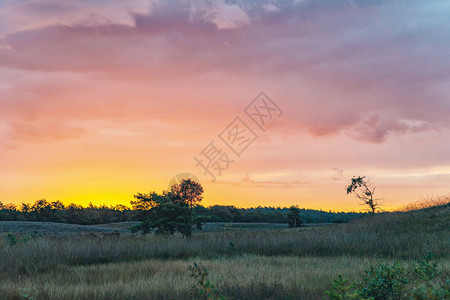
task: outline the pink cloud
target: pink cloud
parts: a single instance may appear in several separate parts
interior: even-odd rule
[[[249,1],[244,4],[227,4],[223,1],[155,1],[148,7],[134,1],[129,9],[116,1],[109,8],[102,2],[63,3],[51,1],[37,2],[2,8],[8,29],[0,39],[0,65],[4,78],[0,91],[0,119],[10,127],[9,139],[19,142],[43,142],[60,138],[83,138],[83,134],[95,130],[94,122],[125,127],[134,122],[150,125],[141,131],[152,131],[151,125],[156,121],[171,125],[184,134],[169,135],[182,142],[207,140],[215,136],[259,91],[264,90],[282,105],[285,113],[282,120],[270,126],[273,131],[291,141],[306,132],[310,135],[307,142],[338,139],[344,143],[362,142],[381,145],[401,136],[423,135],[450,127],[447,83],[450,76],[447,46],[443,41],[448,40],[447,3],[412,4],[381,2],[374,4],[358,1],[351,8],[342,1],[311,1],[291,2]],[[291,152],[286,163],[296,159]],[[56,14],[66,17],[63,23]]]
[[[142,81],[149,80],[176,80],[219,72],[231,76],[240,73],[250,78],[265,78],[278,73],[284,80],[297,78],[306,84],[313,84],[316,88],[329,87],[329,92],[310,91],[316,95],[299,100],[293,99],[287,104],[294,108],[301,102],[298,113],[290,123],[306,127],[315,137],[349,131],[356,132],[350,136],[361,140],[379,142],[390,132],[401,134],[410,131],[401,128],[407,126],[393,121],[381,123],[375,133],[364,128],[364,120],[374,114],[393,115],[397,118],[432,122],[439,126],[449,126],[445,112],[449,108],[445,93],[439,92],[438,85],[448,79],[444,59],[445,49],[440,46],[441,37],[432,30],[439,24],[430,23],[423,28],[411,28],[390,18],[392,13],[401,8],[394,5],[365,6],[360,3],[351,9],[341,4],[333,4],[333,12],[329,11],[326,4],[317,4],[307,1],[297,4],[282,4],[277,11],[266,12],[265,4],[252,3],[242,8],[249,20],[246,25],[221,30],[207,12],[212,7],[189,4],[180,5],[177,1],[156,3],[146,12],[127,12],[133,23],[122,23],[119,18],[109,17],[110,21],[90,24],[77,23],[63,24],[55,21],[49,25],[7,34],[3,40],[4,47],[0,49],[0,63],[5,67],[32,71],[97,73]],[[51,15],[56,10],[83,15],[92,9],[88,4],[72,7],[50,2],[15,7],[15,12],[30,15]],[[388,19],[391,30],[379,22],[381,17]],[[118,105],[110,105],[95,113],[101,114]],[[405,15],[414,16],[415,10],[406,8]],[[435,12],[437,8],[431,5],[426,9]],[[298,88],[292,88],[289,93],[299,92]],[[368,136],[360,139],[358,133]],[[119,6],[116,11],[124,11]],[[360,25],[355,29],[354,22]]]
[[[80,138],[86,132],[83,128],[59,123],[44,123],[15,123],[9,124],[9,137],[14,141],[18,141],[24,143],[41,143],[50,141],[55,140],[62,140],[70,138]]]

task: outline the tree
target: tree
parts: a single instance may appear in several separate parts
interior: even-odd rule
[[[25,213],[25,214],[30,212],[31,210],[31,209],[30,205],[26,203],[22,203],[21,206],[20,210],[24,213]]]
[[[364,176],[356,176],[352,178],[350,185],[346,187],[347,195],[352,193],[356,195],[357,198],[361,201],[361,205],[365,205],[369,206],[372,218],[376,211],[380,209],[381,204],[379,199],[374,199],[374,195],[376,187],[374,187],[372,181]]]
[[[229,206],[225,206],[215,205],[214,206],[210,206],[209,209],[210,214],[214,217],[214,221],[217,222],[231,222],[233,221],[233,217],[230,211]]]
[[[36,200],[32,207],[31,206],[31,211],[37,221],[43,221],[48,220],[51,216],[52,205],[45,199],[39,199],[41,200]]]
[[[181,181],[181,183],[172,185],[171,190],[168,194],[176,205],[182,208],[179,213],[183,217],[183,221],[180,232],[188,238],[192,236],[193,228],[194,226],[201,229],[201,225],[203,217],[197,216],[195,214],[195,207],[201,202],[203,198],[202,193],[203,195],[204,190],[201,184],[189,178]]]
[[[158,233],[174,234],[175,229],[173,221],[175,214],[170,211],[171,206],[171,202],[166,193],[159,195],[155,192],[144,194],[139,193],[134,196],[136,200],[131,202],[133,209],[138,211],[138,219],[142,222],[132,228],[132,232],[141,232],[146,234],[154,230]]]
[[[148,233],[154,230],[156,233],[173,234],[178,231],[188,238],[192,236],[193,229],[196,227],[200,230],[206,217],[195,215],[195,207],[203,200],[203,187],[198,183],[190,179],[184,179],[181,183],[172,185],[171,191],[164,191],[161,196],[154,192],[147,194],[143,194],[139,193],[133,197],[137,200],[131,201],[133,209],[138,210],[141,223],[134,227],[133,231],[137,232]]]
[[[292,205],[289,209],[289,211],[287,215],[289,227],[293,228],[300,227],[302,223],[302,221],[300,215],[300,210],[297,205]]]
[[[64,204],[59,200],[49,203],[51,204],[51,209],[57,211],[59,210],[60,211],[64,210],[65,208]]]

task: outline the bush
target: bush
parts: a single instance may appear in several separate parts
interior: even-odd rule
[[[446,299],[450,299],[450,280],[447,280],[444,284],[438,283],[427,283],[421,284],[417,287],[412,290],[411,299],[418,300],[423,300],[428,299],[435,300]]]
[[[346,279],[339,275],[338,279],[334,280],[331,284],[330,290],[324,293],[329,296],[330,299],[337,300],[355,300],[364,299],[360,291],[358,290],[356,282],[350,283],[348,279]],[[371,297],[366,299],[372,299]]]
[[[342,276],[332,282],[330,290],[326,292],[330,299],[399,299],[403,298],[414,299],[450,299],[450,282],[448,279],[445,283],[434,282],[441,274],[438,269],[437,262],[433,261],[433,255],[429,253],[419,260],[408,267],[401,266],[398,261],[394,261],[392,264],[384,263],[381,259],[379,264],[370,266],[364,273],[360,282],[356,282],[350,283],[348,279],[342,278]]]
[[[437,268],[437,263],[436,261],[432,261],[433,257],[433,256],[430,251],[426,256],[424,256],[422,260],[420,260],[414,264],[411,271],[412,275],[416,276],[418,279],[423,280],[431,280],[435,278],[439,275],[439,272]]]
[[[372,297],[376,299],[399,299],[404,288],[409,282],[407,270],[397,262],[395,262],[391,265],[381,263],[378,265],[371,265],[368,270],[365,270],[365,274],[362,276],[362,280],[360,283],[362,294],[367,297]]]

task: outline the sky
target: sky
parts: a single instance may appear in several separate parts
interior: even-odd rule
[[[205,188],[204,205],[234,205],[240,207],[297,205],[308,208],[346,211],[364,209],[345,189],[353,176],[365,175],[371,178],[386,210],[425,198],[450,193],[450,1],[257,0],[241,1],[208,0],[126,1],[102,0],[56,1],[0,1],[0,201],[7,203],[33,202],[38,199],[83,204],[129,204],[134,194],[165,190],[173,177],[180,173],[194,174]]]

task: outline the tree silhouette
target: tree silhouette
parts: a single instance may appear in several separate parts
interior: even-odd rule
[[[176,184],[172,185],[170,194],[173,198],[175,203],[184,208],[183,212],[182,210],[184,220],[181,232],[187,237],[192,237],[193,225],[201,229],[201,221],[195,215],[195,207],[201,202],[203,198],[202,193],[203,195],[204,190],[200,183],[198,183],[193,180],[191,178],[182,180],[180,184]]]
[[[370,207],[369,208],[372,218],[376,211],[380,209],[381,204],[379,199],[374,199],[374,195],[376,187],[374,187],[372,181],[364,176],[356,176],[351,179],[351,184],[346,187],[347,195],[352,193],[356,195],[356,197],[360,200],[362,205],[366,205]]]
[[[256,222],[279,223],[288,223],[289,207],[267,207],[239,208],[232,206],[224,206],[216,205],[209,207],[202,207],[199,201],[202,197],[196,197],[195,201],[187,201],[188,204],[180,200],[186,193],[177,193],[175,187],[174,192],[165,191],[162,195],[155,194],[159,197],[167,197],[157,201],[152,194],[137,194],[132,202],[133,209],[123,205],[97,206],[91,203],[85,207],[78,204],[64,204],[60,201],[50,202],[43,199],[37,201],[32,204],[28,203],[21,203],[18,207],[14,204],[5,204],[0,201],[0,221],[36,221],[55,222],[90,225],[129,221],[142,221],[148,218],[151,209],[158,203],[171,212],[166,214],[167,218],[172,218],[174,223],[178,223],[177,232],[183,230],[189,234],[189,224],[194,228],[205,220],[212,222]],[[361,217],[366,213],[321,211],[308,209],[300,209],[302,220],[308,223],[315,223],[348,222],[352,219]],[[185,222],[184,214],[190,213],[193,221]],[[175,208],[171,203],[176,203]],[[160,232],[165,232],[164,228]],[[160,225],[165,228],[171,228]]]
[[[301,226],[302,222],[300,215],[300,210],[298,206],[296,205],[297,206],[292,205],[289,209],[288,215],[287,215],[289,227],[296,228],[294,227],[299,227]]]
[[[154,230],[157,233],[172,234],[176,232],[180,232],[186,237],[190,238],[195,227],[201,230],[202,224],[205,220],[205,216],[199,216],[195,214],[195,208],[203,199],[202,195],[204,191],[202,186],[198,183],[190,179],[184,179],[181,183],[172,185],[171,191],[164,191],[162,195],[158,195],[157,193],[143,194],[140,193],[134,196],[136,200],[131,202],[133,209],[141,211],[140,215],[141,223],[132,229],[136,232],[148,233]]]

